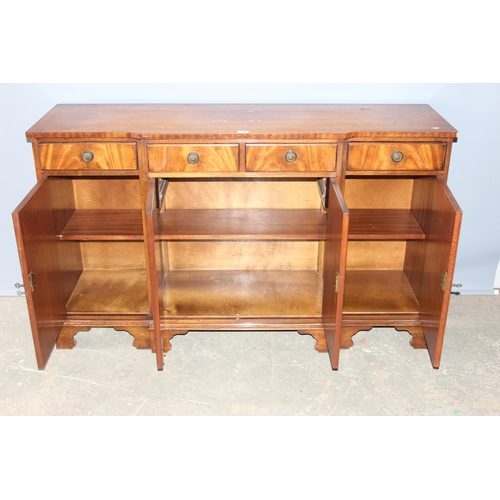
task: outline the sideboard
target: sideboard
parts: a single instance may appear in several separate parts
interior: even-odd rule
[[[433,368],[440,364],[462,213],[447,184],[452,145],[459,133],[428,105],[252,104],[98,104],[94,105],[57,105],[25,133],[32,145],[38,182],[13,212],[13,218],[38,368],[44,369],[54,347],[74,348],[76,333],[98,327],[110,327],[133,336],[133,346],[153,351],[157,369],[161,371],[173,336],[191,331],[261,331],[290,330],[315,337],[317,351],[328,353],[332,369],[339,369],[340,350],[353,345],[352,337],[359,331],[385,326],[409,333],[411,347],[428,349]]]

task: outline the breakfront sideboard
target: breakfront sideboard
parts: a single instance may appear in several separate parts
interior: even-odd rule
[[[151,349],[160,371],[173,336],[191,331],[263,331],[290,330],[315,337],[317,351],[328,352],[332,369],[339,368],[340,349],[352,346],[352,337],[359,331],[385,326],[408,332],[412,348],[427,348],[433,367],[439,368],[462,213],[446,183],[456,130],[427,105],[256,105],[115,104],[111,105],[57,105],[25,134],[32,143],[38,182],[13,213],[13,217],[38,367],[43,370],[54,347],[73,348],[76,333],[96,327],[111,327],[132,335],[134,347]]]

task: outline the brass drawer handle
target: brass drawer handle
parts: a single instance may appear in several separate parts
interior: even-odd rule
[[[297,159],[297,154],[296,152],[292,150],[288,150],[285,154],[284,158],[288,163],[292,163],[296,161]]]
[[[398,163],[402,161],[404,156],[402,152],[400,150],[396,150],[392,152],[391,157],[392,161]]]
[[[88,163],[92,161],[94,159],[94,155],[92,151],[88,150],[84,150],[81,155],[82,158],[84,162]]]
[[[187,155],[187,159],[188,163],[192,164],[196,164],[198,163],[200,159],[198,154],[195,152],[191,152]]]

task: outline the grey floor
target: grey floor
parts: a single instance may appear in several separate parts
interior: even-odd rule
[[[25,301],[24,297],[0,297],[0,416],[44,415],[61,416],[110,415],[248,416],[353,415],[477,416],[500,415],[500,296],[452,296],[441,369],[432,369],[427,350],[414,350],[409,345],[410,335],[390,329],[377,329],[356,334],[352,349],[341,351],[340,369],[334,373],[329,366],[328,354],[316,353],[312,337],[291,332],[191,332],[187,335],[174,337],[171,350],[165,357],[164,372],[157,372],[152,352],[134,349],[130,334],[109,329],[96,329],[76,335],[77,347],[72,350],[54,350],[46,369],[40,372],[36,366]]]

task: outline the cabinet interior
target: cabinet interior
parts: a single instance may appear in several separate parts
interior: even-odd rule
[[[350,211],[350,226],[346,267],[346,283],[344,303],[344,314],[368,313],[375,314],[418,314],[420,309],[419,298],[422,281],[422,263],[425,259],[426,247],[426,219],[431,209],[429,189],[423,197],[423,183],[434,185],[435,178],[429,177],[395,177],[383,176],[361,177],[347,177],[345,181],[345,199]]]
[[[59,219],[57,237],[60,241],[60,249],[72,267],[71,277],[68,284],[67,314],[131,314],[147,314],[149,310],[147,291],[146,266],[144,249],[139,182],[136,178],[122,179],[124,178],[58,178],[49,180],[57,182],[57,194],[60,209],[55,212]]]
[[[212,180],[198,181],[180,180],[170,181],[158,213],[157,254],[161,269],[160,303],[163,316],[251,317],[260,316],[320,316],[322,296],[322,263],[326,224],[326,217],[316,179],[290,181],[251,179],[247,180]]]

